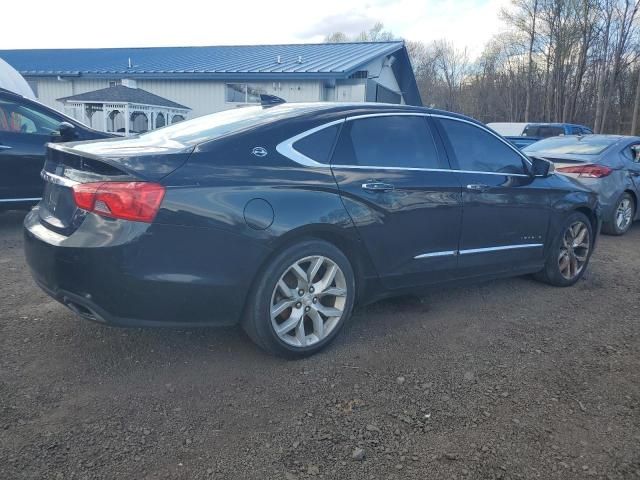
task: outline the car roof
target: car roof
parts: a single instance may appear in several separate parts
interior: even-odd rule
[[[484,127],[484,124],[470,117],[458,113],[425,107],[406,105],[369,102],[315,102],[311,103],[284,103],[273,106],[263,107],[272,109],[285,108],[290,112],[287,118],[295,118],[297,114],[308,115],[321,112],[326,113],[333,113],[340,114],[352,112],[356,115],[366,114],[387,113],[415,113],[441,115],[462,119],[479,125]]]

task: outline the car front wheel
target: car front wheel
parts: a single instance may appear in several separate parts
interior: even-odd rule
[[[574,212],[565,219],[562,227],[548,249],[544,269],[535,275],[536,278],[552,285],[564,287],[573,285],[581,278],[587,267],[592,252],[593,240],[593,228],[588,218],[582,212]]]
[[[244,330],[261,347],[271,353],[292,358],[308,356],[317,352],[329,344],[336,336],[352,312],[355,294],[355,281],[352,267],[345,255],[333,245],[323,241],[307,240],[286,249],[274,258],[265,269],[252,294],[243,323]]]

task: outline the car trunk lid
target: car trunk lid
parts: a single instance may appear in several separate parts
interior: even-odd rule
[[[48,228],[64,235],[70,235],[79,227],[86,215],[85,211],[78,208],[74,200],[73,189],[74,185],[92,182],[117,182],[138,181],[157,182],[185,163],[193,148],[179,144],[159,146],[143,144],[136,139],[117,139],[84,143],[48,144],[46,159],[41,175],[45,183],[43,196],[39,206],[40,221]]]

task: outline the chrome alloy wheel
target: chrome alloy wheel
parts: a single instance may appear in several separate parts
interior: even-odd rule
[[[580,221],[576,221],[568,227],[563,236],[563,241],[560,250],[558,261],[559,269],[562,276],[567,280],[571,280],[581,273],[587,262],[590,250],[590,233],[587,225]]]
[[[271,324],[278,337],[286,344],[297,347],[307,347],[318,343],[330,334],[342,319],[347,299],[347,287],[344,273],[335,262],[325,256],[308,256],[297,261],[288,267],[277,283],[272,293],[270,310]]]
[[[616,225],[619,231],[624,232],[629,226],[632,221],[633,211],[633,207],[631,199],[625,197],[618,205],[615,216]]]

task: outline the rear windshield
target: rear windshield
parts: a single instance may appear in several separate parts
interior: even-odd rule
[[[545,138],[562,135],[565,133],[563,127],[557,126],[530,125],[524,129],[523,136]]]
[[[592,155],[597,155],[601,153],[618,140],[617,138],[603,137],[591,135],[582,137],[557,137],[541,140],[527,147],[523,151],[529,153],[538,152],[542,152],[554,154],[569,154]]]
[[[208,115],[185,121],[140,135],[139,138],[154,142],[169,140],[192,146],[208,141],[258,125],[289,117],[295,114],[303,114],[317,109],[319,107],[303,107],[292,105],[282,105],[277,107],[265,108],[259,106],[236,108]]]

